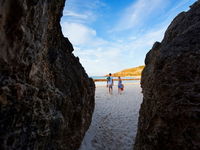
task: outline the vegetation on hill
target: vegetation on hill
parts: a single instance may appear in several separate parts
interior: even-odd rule
[[[144,66],[140,66],[132,68],[122,70],[122,71],[115,73],[114,73],[111,75],[116,77],[119,76],[123,77],[128,76],[141,76],[142,71],[144,68]]]

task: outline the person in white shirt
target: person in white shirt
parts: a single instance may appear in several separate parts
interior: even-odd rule
[[[107,78],[107,86],[109,89],[109,93],[112,94],[113,92],[113,88],[112,88],[114,84],[113,77],[112,79],[112,74],[110,72],[109,75]]]

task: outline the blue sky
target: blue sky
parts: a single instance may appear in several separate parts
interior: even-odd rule
[[[104,75],[110,72],[113,73],[128,68],[144,65],[145,54],[150,50],[155,41],[161,41],[168,26],[175,16],[183,11],[187,11],[189,8],[196,0],[67,0],[65,6],[61,23],[62,29],[64,36],[69,38],[74,47],[74,55],[79,57],[81,63],[89,75]]]

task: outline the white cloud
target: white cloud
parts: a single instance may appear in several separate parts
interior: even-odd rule
[[[81,14],[71,11],[64,11],[63,16],[72,17],[79,19],[87,19],[88,17],[88,15],[86,14]]]
[[[151,31],[150,31],[147,33],[143,35],[132,44],[141,45],[152,46],[154,42],[159,41],[161,41],[164,35],[164,33],[167,28],[167,26],[165,26],[159,29],[155,29]]]
[[[73,23],[65,22],[61,24],[62,28],[62,31],[65,37],[68,37],[70,41],[71,41],[73,45],[85,46],[89,45],[91,47],[102,45],[104,43],[106,43],[106,41],[100,38],[96,35],[96,31],[93,29],[83,24],[77,23]]]
[[[142,24],[148,23],[149,16],[154,17],[154,13],[158,13],[167,5],[169,1],[161,0],[138,0],[123,12],[124,13],[120,19],[119,22],[114,29],[108,36],[109,38],[103,39],[98,35],[95,29],[90,27],[91,18],[90,13],[93,14],[92,7],[95,7],[97,3],[88,3],[87,7],[92,9],[86,13],[81,13],[78,11],[72,10],[64,12],[66,16],[70,17],[61,24],[64,36],[68,37],[74,46],[74,54],[80,58],[81,63],[84,67],[89,75],[104,75],[110,72],[112,73],[123,69],[140,65],[144,64],[144,60],[146,53],[152,48],[154,41],[161,41],[164,35],[164,33],[175,12],[178,11],[179,7],[181,7],[186,3],[178,3],[175,7],[170,9],[165,15],[162,19],[163,21],[152,26],[151,30],[143,28]],[[133,29],[138,26],[139,26],[138,33],[140,34],[134,34]],[[123,36],[118,36],[119,31],[123,31],[127,30]],[[114,40],[109,40],[112,36],[117,38]],[[77,2],[81,0],[73,0]],[[182,0],[186,2],[190,0]],[[95,1],[99,3],[99,0]],[[87,3],[84,3],[85,7]]]
[[[75,23],[64,22],[63,24],[62,22],[62,29],[64,36],[69,38],[71,42],[75,45],[87,44],[88,43],[96,36],[96,31],[86,26],[81,24]]]
[[[76,48],[74,52],[80,59],[80,61],[87,71],[88,74],[91,75],[104,75],[110,72],[117,72],[121,65],[122,64],[120,59],[121,57],[121,50],[117,48],[109,47],[102,45],[101,47],[94,50],[95,49],[86,49]]]
[[[135,37],[126,37],[130,39],[131,40],[122,40],[119,42],[108,41],[100,44],[99,46],[94,49],[88,48],[84,48],[80,46],[75,47],[75,52],[74,50],[75,55],[79,57],[82,64],[85,68],[88,74],[91,75],[104,75],[110,72],[116,72],[122,70],[122,69],[144,64],[144,59],[146,54],[150,49],[155,41],[161,41],[162,39],[167,26],[163,26],[162,28],[150,31],[136,39]]]
[[[123,14],[117,25],[112,31],[120,31],[130,29],[136,27],[134,26],[139,26],[143,23],[145,22],[145,21],[152,13],[157,12],[158,12],[158,8],[160,11],[162,8],[166,3],[166,1],[164,0],[137,0],[137,1],[133,3],[130,7],[126,8],[126,9]]]
[[[103,8],[107,7],[105,3],[102,2],[102,0],[68,0],[66,1],[66,5],[63,12],[63,16],[62,20],[64,21],[66,19],[71,22],[86,23],[88,24],[89,23],[95,22],[98,17],[99,13],[99,11]]]
[[[68,37],[74,46],[74,54],[80,58],[80,62],[84,67],[89,75],[102,75],[106,74],[110,72],[116,72],[125,68],[133,67],[134,66],[143,64],[144,59],[145,55],[152,46],[155,41],[161,40],[163,36],[166,29],[167,25],[160,27],[162,28],[157,28],[153,29],[145,34],[141,35],[138,37],[132,35],[122,40],[117,39],[114,41],[106,41],[98,36],[95,30],[83,24],[77,23],[73,23],[65,22],[61,24],[64,36]]]
[[[166,26],[160,28],[156,28],[144,34],[137,36],[132,35],[127,37],[122,40],[118,38],[114,41],[107,41],[99,37],[94,29],[90,27],[85,24],[81,23],[69,22],[67,21],[62,23],[62,29],[64,36],[68,37],[74,46],[74,54],[80,58],[81,63],[84,67],[89,75],[102,75],[106,74],[110,72],[116,72],[125,68],[131,67],[143,64],[144,58],[146,53],[152,46],[155,41],[162,39]],[[73,16],[76,18],[85,18],[79,14],[75,14],[71,12],[67,14]],[[136,4],[143,8],[141,5],[144,0],[140,0],[140,3]]]

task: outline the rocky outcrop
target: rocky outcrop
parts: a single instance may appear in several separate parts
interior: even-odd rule
[[[141,76],[141,74],[144,68],[144,66],[139,66],[137,67],[132,68],[121,70],[123,71],[117,72],[112,74],[112,76],[117,77],[122,76],[120,77],[134,76]],[[108,75],[107,75],[105,76],[110,76]]]
[[[142,81],[141,81],[144,97],[141,107],[136,140],[134,148],[136,150],[200,150],[200,1],[198,0],[191,8],[188,12],[184,12],[178,15],[167,29],[162,43],[156,42],[153,47],[147,55],[145,62],[146,66],[142,74]]]
[[[78,148],[86,130],[89,126],[94,106],[94,85],[93,80],[89,79],[78,59],[72,54],[73,48],[68,39],[63,37],[59,22],[62,15],[62,10],[64,6],[64,0],[0,0],[0,150],[18,149],[20,150],[24,149],[35,150],[39,149],[48,150],[72,150]]]

